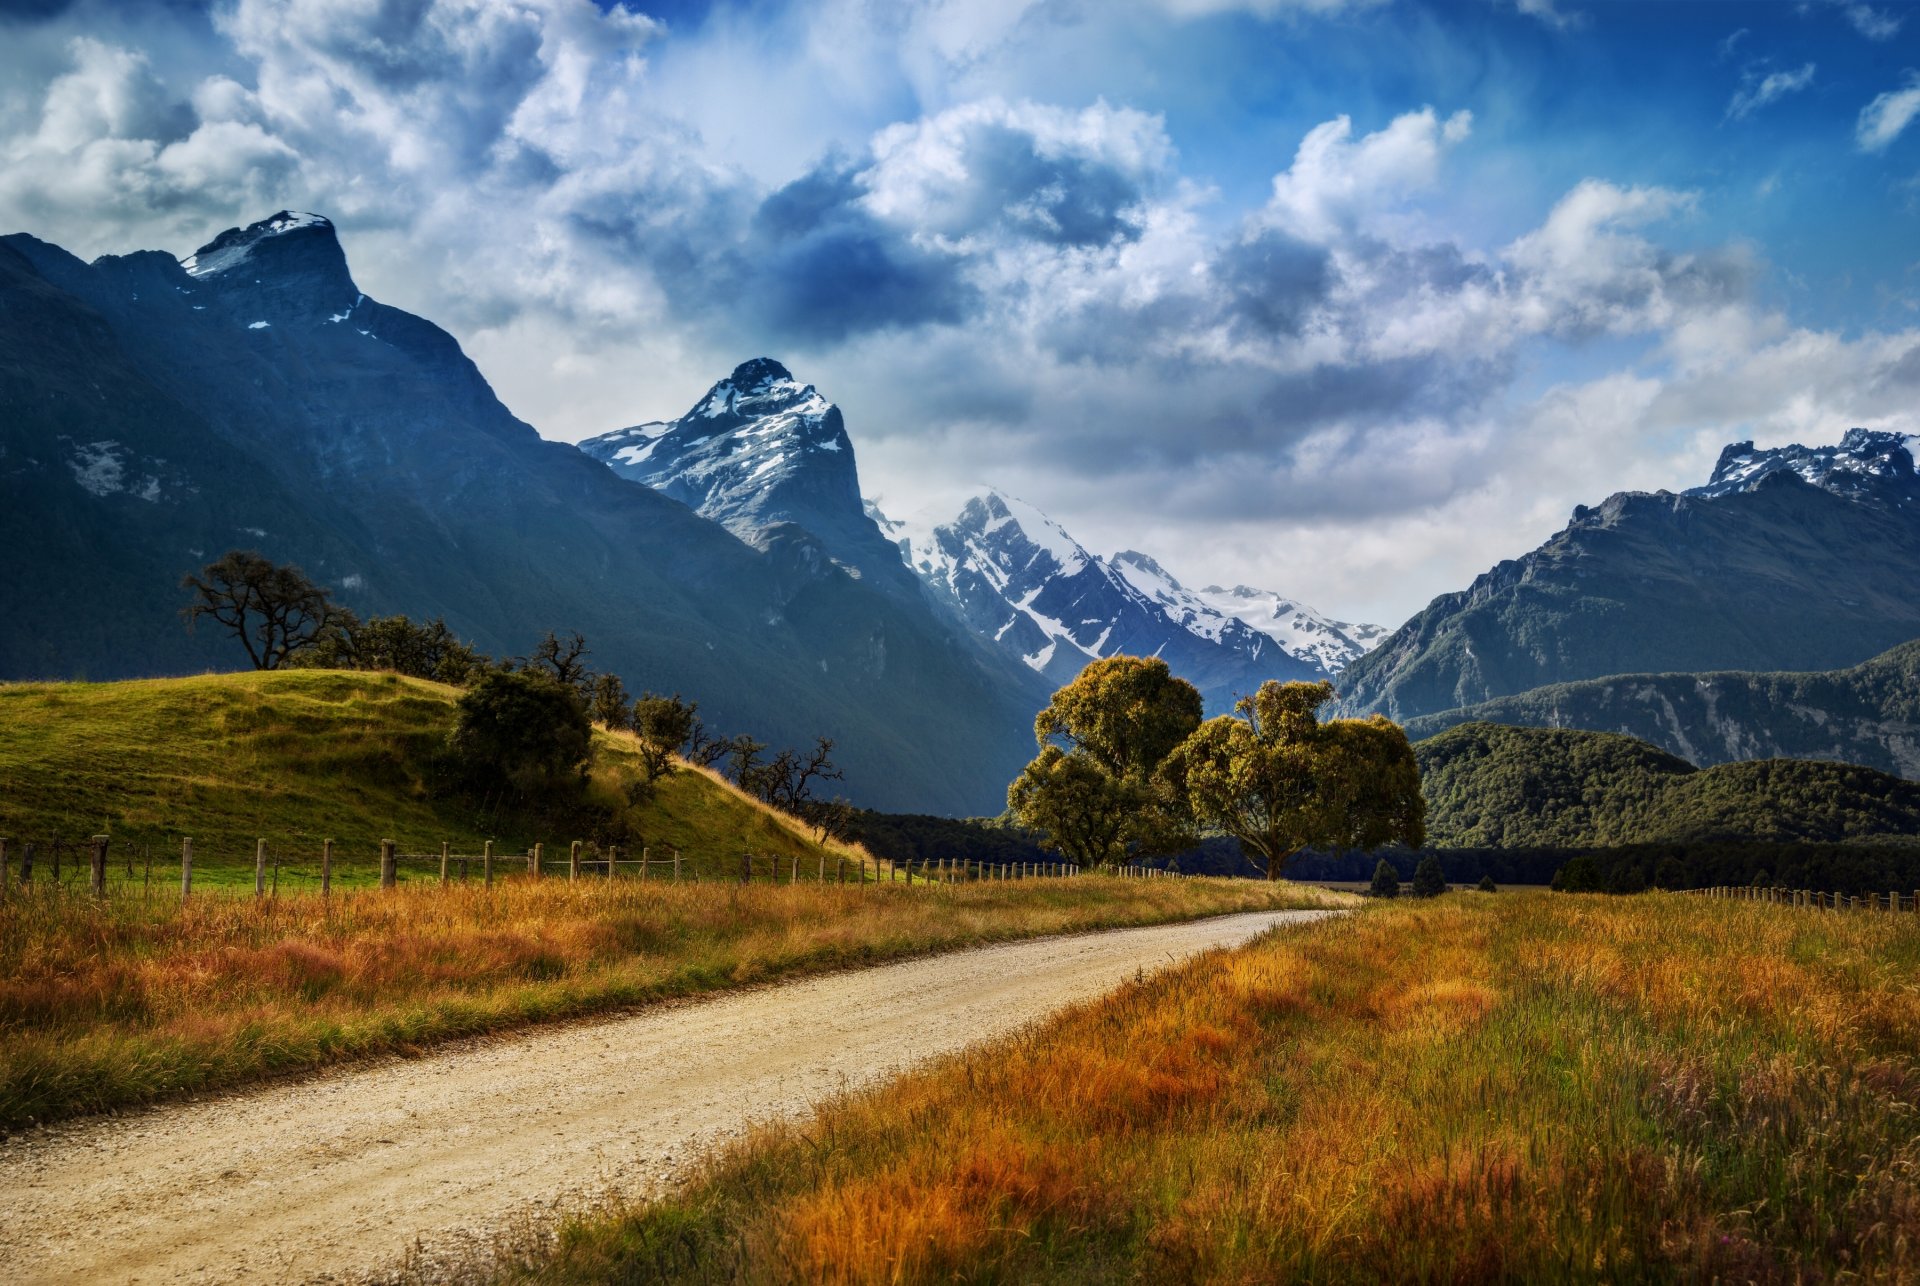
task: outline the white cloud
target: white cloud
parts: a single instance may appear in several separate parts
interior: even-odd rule
[[[1865,3],[1859,3],[1854,0],[1834,0],[1841,8],[1848,20],[1860,34],[1873,41],[1887,41],[1899,32],[1904,22],[1904,18],[1876,9]]]
[[[1862,109],[1856,127],[1856,140],[1862,151],[1882,151],[1895,140],[1920,111],[1920,78],[1910,71],[1906,88],[1881,93]]]
[[[1304,137],[1289,168],[1274,177],[1268,212],[1275,222],[1303,238],[1323,243],[1349,232],[1408,197],[1434,186],[1444,151],[1468,138],[1472,123],[1472,112],[1457,111],[1442,121],[1431,107],[1399,116],[1381,130],[1354,139],[1351,119],[1344,115],[1315,127]]]
[[[1814,79],[1816,65],[1810,62],[1795,70],[1770,72],[1764,76],[1749,75],[1743,78],[1743,85],[1733,96],[1726,111],[1728,119],[1741,119],[1789,94],[1805,89]]]

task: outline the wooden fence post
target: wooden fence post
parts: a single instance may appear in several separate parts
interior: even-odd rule
[[[581,846],[581,841],[571,841],[569,863],[569,873],[568,877],[570,882],[577,880],[579,871],[579,862]]]
[[[676,846],[674,850],[673,859],[673,865],[674,873],[673,878],[676,883],[680,880],[681,870],[681,850]]]
[[[447,884],[449,879],[450,851],[450,842],[443,840],[441,846],[440,881],[442,885]]]
[[[90,842],[90,892],[95,898],[104,897],[106,892],[106,871],[108,850],[110,841],[108,836],[94,835]]]
[[[744,885],[751,883],[751,872],[750,857],[747,853],[743,852],[742,856],[741,879],[741,884]]]
[[[183,904],[190,897],[192,880],[193,842],[191,838],[183,838],[181,858],[181,897]],[[32,849],[29,844],[29,854]]]
[[[385,888],[394,888],[397,882],[397,866],[394,841],[383,838],[380,842],[380,887]]]
[[[483,844],[483,884],[490,887],[492,880],[493,850],[494,843],[490,838]]]
[[[265,893],[266,875],[266,864],[267,842],[262,838],[256,840],[256,898],[263,897]]]
[[[607,851],[607,877],[610,881],[614,878],[618,856],[617,846],[609,844]]]
[[[333,841],[326,838],[323,842],[321,860],[321,891],[324,898],[330,896],[331,873]]]
[[[536,878],[540,877],[543,858],[543,843],[537,842],[528,852],[529,874]]]

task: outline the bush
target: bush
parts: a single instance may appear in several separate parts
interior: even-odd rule
[[[539,673],[492,671],[480,678],[459,700],[457,721],[448,745],[460,778],[471,788],[491,795],[525,799],[538,795],[576,798],[584,787],[591,746],[591,724],[577,689]]]
[[[1399,896],[1400,884],[1397,870],[1383,857],[1377,864],[1368,892],[1370,896],[1390,898]]]
[[[1428,854],[1417,866],[1414,874],[1412,892],[1419,897],[1433,897],[1447,892],[1447,882],[1440,862],[1436,855]]]
[[[1598,892],[1602,886],[1601,875],[1597,864],[1591,856],[1581,855],[1570,860],[1556,871],[1551,884],[1552,890],[1568,892]]]
[[[1483,875],[1476,886],[1478,891],[1484,893],[1494,893],[1498,891],[1497,886],[1491,875]]]

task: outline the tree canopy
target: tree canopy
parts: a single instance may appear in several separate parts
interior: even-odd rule
[[[1173,675],[1164,660],[1117,655],[1090,663],[1073,682],[1059,689],[1034,720],[1038,754],[1008,788],[1008,807],[1020,824],[1042,835],[1042,844],[1078,865],[1090,866],[1173,849],[1185,838],[1181,815],[1156,772],[1165,756],[1199,725],[1203,712],[1201,696],[1193,685]]]
[[[276,564],[255,552],[235,550],[182,579],[182,588],[193,590],[195,598],[182,611],[190,630],[200,619],[210,617],[236,635],[256,670],[274,670],[312,643],[334,621],[336,612],[327,591],[311,582],[297,566]]]
[[[1290,859],[1307,847],[1372,849],[1394,841],[1416,848],[1424,841],[1424,806],[1418,766],[1402,729],[1382,716],[1320,723],[1316,711],[1334,697],[1329,684],[1269,681],[1236,705],[1236,713],[1206,721],[1168,754],[1161,774],[1197,824],[1233,836],[1249,860],[1277,879]]]

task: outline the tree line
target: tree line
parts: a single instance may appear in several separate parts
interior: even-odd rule
[[[526,656],[490,657],[454,634],[441,617],[418,623],[403,615],[361,618],[291,565],[275,564],[257,553],[235,550],[182,579],[192,598],[182,612],[190,629],[209,619],[237,638],[255,669],[316,668],[388,672],[462,687],[446,763],[451,781],[491,803],[576,800],[583,794],[592,761],[592,725],[635,734],[640,774],[628,789],[628,803],[639,803],[683,761],[722,773],[749,794],[804,821],[822,838],[844,838],[854,810],[847,800],[826,790],[845,776],[833,760],[834,740],[820,735],[809,748],[776,750],[747,734],[721,735],[702,722],[697,701],[648,691],[632,696],[622,676],[592,669],[588,643],[581,634],[548,632]]]

